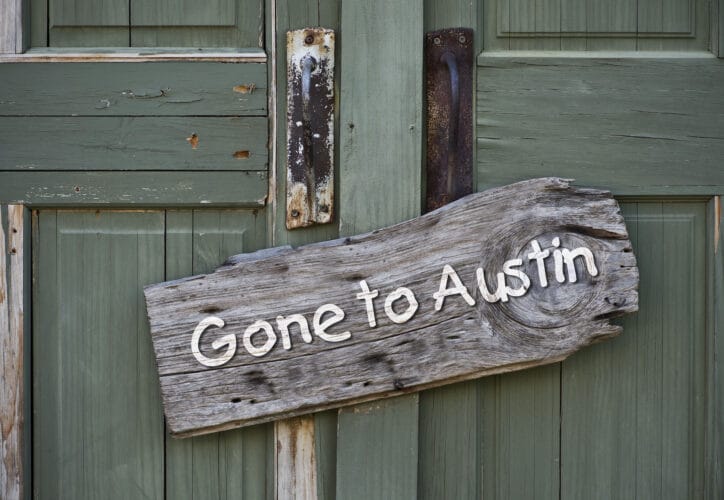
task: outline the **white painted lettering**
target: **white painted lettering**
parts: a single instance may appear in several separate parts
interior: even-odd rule
[[[443,269],[440,283],[438,291],[433,294],[433,298],[436,300],[435,305],[435,311],[441,310],[444,304],[445,297],[453,295],[461,295],[463,298],[470,306],[475,305],[475,301],[463,284],[457,273],[450,265],[446,264]],[[453,284],[453,288],[447,288],[448,280],[452,280]]]
[[[259,357],[263,356],[269,352],[274,346],[277,340],[277,338],[272,327],[268,322],[259,320],[255,322],[246,329],[243,335],[243,342],[244,346],[249,353],[254,356]],[[253,335],[262,331],[264,331],[267,337],[265,343],[259,347],[255,346],[252,342]]]
[[[560,244],[560,237],[556,237],[552,239],[552,244],[555,249],[553,253],[555,274],[555,278],[558,283],[565,283],[565,276],[563,270],[563,259],[562,252],[559,248]]]
[[[418,303],[413,292],[409,288],[403,287],[398,288],[387,296],[385,302],[385,311],[387,315],[394,323],[401,324],[406,322],[413,317],[418,308]],[[394,311],[393,306],[394,302],[404,297],[408,301],[408,307],[404,312],[399,314]]]
[[[287,350],[291,349],[291,342],[289,328],[291,324],[295,323],[299,326],[302,338],[306,343],[312,343],[312,336],[309,327],[308,322],[304,316],[300,314],[294,314],[286,317],[282,316],[277,316],[277,324],[282,340],[283,347]]]
[[[522,259],[512,259],[505,262],[503,266],[503,273],[508,276],[516,278],[521,281],[521,286],[517,288],[511,288],[506,285],[506,296],[517,297],[525,295],[531,284],[530,280],[526,273],[520,270],[518,270],[512,268],[521,266],[523,262]]]
[[[567,266],[568,280],[571,283],[575,283],[577,279],[574,259],[578,257],[583,257],[587,271],[590,275],[594,277],[598,275],[598,270],[595,264],[593,253],[587,248],[583,247],[579,247],[573,250],[563,249],[563,258]]]
[[[373,303],[373,299],[377,297],[379,294],[378,290],[370,291],[367,282],[364,280],[362,280],[358,283],[362,290],[362,292],[357,294],[355,298],[365,301],[365,305],[368,321],[370,327],[376,327],[376,320]]]
[[[200,338],[204,331],[210,326],[215,326],[219,328],[223,328],[225,324],[223,320],[215,316],[209,316],[200,321],[193,333],[191,343],[191,348],[193,355],[200,364],[209,367],[218,367],[228,362],[233,357],[237,346],[235,334],[228,334],[212,342],[213,349],[218,350],[226,346],[227,348],[223,355],[217,358],[209,358],[201,353],[199,348]]]
[[[527,255],[529,261],[535,260],[537,265],[539,282],[541,287],[546,288],[548,284],[544,260],[546,258],[550,255],[550,250],[542,250],[538,241],[534,239],[531,242],[532,252]]]
[[[351,333],[348,331],[338,334],[331,334],[326,332],[326,329],[343,320],[345,316],[344,311],[335,304],[326,304],[319,307],[314,314],[313,323],[314,333],[325,341],[334,342],[338,342],[346,340],[351,337]],[[323,320],[323,316],[329,312],[333,315]]]

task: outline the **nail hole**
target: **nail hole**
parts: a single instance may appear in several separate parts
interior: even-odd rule
[[[235,397],[231,399],[232,404],[233,403],[239,403],[243,400],[239,397]]]

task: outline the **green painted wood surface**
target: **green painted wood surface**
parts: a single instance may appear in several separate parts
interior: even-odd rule
[[[485,50],[493,51],[510,50],[580,50],[683,51],[709,51],[709,25],[710,14],[707,2],[698,0],[487,0],[483,3],[482,28]]]
[[[98,172],[36,172],[28,171],[18,172],[0,171],[0,203],[16,203],[29,204],[35,207],[74,206],[125,206],[160,207],[215,205],[260,208],[266,203],[268,181],[266,172],[177,172],[135,172],[131,174],[120,171]]]
[[[338,417],[337,482],[337,498],[354,499],[386,498],[403,499],[417,499],[416,491],[418,452],[417,442],[418,436],[418,398],[414,396],[403,396],[355,406],[340,410]]]
[[[559,499],[559,479],[560,383],[560,365],[556,364],[510,374],[485,378],[478,382],[480,388],[482,429],[480,443],[482,451],[482,486],[483,498],[509,499],[528,498]]]
[[[81,0],[52,0],[45,2],[32,0],[31,11],[33,34],[32,47],[118,47],[141,46],[210,47],[261,47],[263,38],[264,0],[217,0],[201,3],[188,0],[169,0],[162,2],[150,2],[127,0],[121,2]]]
[[[411,0],[396,2],[383,1],[359,2],[341,1],[340,8],[342,39],[340,63],[341,68],[340,153],[340,234],[348,235],[370,230],[419,215],[422,194],[420,188],[422,75],[422,2]],[[410,395],[381,403],[342,409],[339,414],[337,442],[337,498],[378,498],[382,495],[391,498],[415,498],[417,489],[418,445],[418,395]]]
[[[225,170],[248,171],[266,171],[268,162],[267,139],[267,119],[260,117],[86,117],[2,117],[0,121],[0,171],[121,170],[129,171],[138,170],[214,171]]]
[[[707,245],[707,269],[711,271],[712,279],[708,281],[707,312],[707,342],[706,346],[707,358],[707,417],[705,440],[705,498],[719,498],[724,496],[724,425],[724,342],[724,300],[720,300],[724,295],[724,235],[721,230],[721,224],[723,212],[721,195],[710,200],[708,204]]]
[[[210,2],[196,2],[192,0],[180,0],[160,2],[151,2],[136,0],[130,0],[131,24],[130,32],[131,46],[218,47],[263,47],[264,0],[214,0]]]
[[[262,63],[176,62],[146,62],[142,63],[0,63],[0,116],[233,116],[265,116],[267,111],[267,94],[266,65]],[[234,86],[254,86],[253,92],[243,93],[234,91]]]
[[[99,498],[162,498],[164,481],[163,422],[152,351],[141,291],[143,286],[163,279],[164,221],[163,212],[83,212],[49,211],[40,213],[36,240],[34,334],[33,343],[33,481],[34,497],[58,499]]]
[[[439,499],[443,498],[468,499],[479,499],[482,495],[481,487],[484,483],[481,476],[482,469],[480,441],[482,418],[479,384],[475,382],[464,382],[420,393],[418,445],[418,476],[417,497],[421,499]]]
[[[574,178],[582,185],[603,187],[619,195],[668,194],[685,195],[689,194],[712,195],[724,191],[720,158],[724,157],[724,137],[719,131],[724,129],[724,96],[719,90],[724,79],[724,62],[717,59],[565,59],[503,58],[483,57],[478,59],[477,123],[478,189],[544,175]]]
[[[49,0],[47,9],[48,15],[47,21],[48,45],[57,47],[78,46],[124,46],[128,44],[129,32],[128,27],[129,23],[130,7],[129,2],[106,0]]]
[[[419,498],[437,499],[441,498],[472,499],[482,496],[481,459],[481,398],[478,384],[467,382],[421,392],[419,396],[419,454],[417,494]],[[424,31],[455,27],[476,27],[480,6],[472,0],[424,0]],[[482,46],[481,39],[476,32],[475,47],[479,50]]]
[[[273,486],[268,468],[273,468],[273,442],[271,438],[271,425],[261,425],[248,428],[181,440],[166,436],[166,498],[191,499],[273,498]],[[265,246],[266,236],[264,216],[250,211],[184,210],[166,212],[166,279],[173,279],[211,271],[222,263],[231,255],[255,250]]]
[[[636,498],[703,498],[706,367],[704,350],[706,343],[705,204],[680,202],[626,203],[626,218],[641,274],[640,309],[638,315],[623,320],[625,334],[613,340],[580,352],[563,363],[561,415],[561,488],[563,498],[623,498],[636,491]]]

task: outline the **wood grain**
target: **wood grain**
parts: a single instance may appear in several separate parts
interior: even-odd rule
[[[58,206],[175,206],[190,206],[214,203],[227,206],[260,208],[265,205],[267,193],[267,172],[230,172],[218,171],[211,173],[202,171],[184,172],[170,172],[148,171],[135,172],[131,175],[121,171],[97,172],[15,172],[1,171],[0,202],[32,204],[37,207]]]
[[[637,270],[617,204],[607,192],[577,189],[557,178],[529,181],[471,196],[422,217],[372,233],[295,249],[278,248],[237,256],[214,273],[147,287],[145,291],[167,418],[173,434],[191,435],[395,395],[451,382],[558,361],[585,345],[619,333],[621,328],[608,323],[609,317],[637,310]],[[526,296],[490,306],[480,298],[476,308],[457,297],[436,313],[430,296],[437,290],[442,266],[449,263],[469,284],[482,258],[489,267],[501,268],[504,260],[527,252],[527,245],[536,237],[552,239],[557,234],[565,242],[589,245],[602,269],[596,280],[582,280],[567,294],[558,289],[532,287]],[[191,334],[199,321],[213,312],[229,321],[223,334],[241,334],[256,318],[274,322],[277,315],[301,314],[311,317],[318,305],[334,303],[348,314],[341,325],[353,338],[341,343],[303,342],[294,334],[292,349],[277,348],[262,358],[239,353],[220,369],[208,370],[196,361],[190,350]],[[385,319],[378,303],[379,325],[369,329],[367,315],[356,296],[361,278],[385,295],[402,285],[417,291],[421,306],[412,319],[402,327]]]
[[[24,331],[25,322],[24,313],[24,267],[24,207],[20,205],[8,205],[6,217],[0,205],[0,377],[2,381],[0,388],[0,499],[17,500],[23,498],[24,480],[26,473],[23,469],[24,463],[24,438],[25,412]]]
[[[266,64],[257,63],[171,62],[126,63],[120,66],[113,63],[68,63],[64,64],[20,63],[3,64],[0,82],[0,115],[5,116],[219,116],[265,116],[267,107]],[[239,85],[253,86],[253,92],[239,93],[233,89]]]
[[[724,190],[720,158],[724,156],[724,136],[717,131],[724,130],[724,95],[719,90],[724,74],[724,62],[716,59],[632,59],[616,58],[594,59],[566,58],[483,57],[478,59],[477,131],[479,190],[541,175],[571,176],[586,185],[609,189],[617,195],[685,194],[712,195]],[[516,168],[499,168],[503,163]]]
[[[23,18],[27,10],[26,4],[21,0],[0,0],[0,11],[4,13],[0,20],[0,54],[13,54],[22,52],[24,49],[24,36],[28,35],[23,33]]]
[[[116,170],[131,171],[137,170],[194,171],[266,171],[268,163],[267,142],[267,119],[261,117],[5,117],[0,119],[0,149],[4,152],[0,160],[0,170],[25,171],[93,170],[98,171]],[[98,105],[111,105],[109,100]]]

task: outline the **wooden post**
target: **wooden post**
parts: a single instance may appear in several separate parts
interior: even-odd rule
[[[0,210],[0,277],[0,381],[0,463],[0,498],[7,500],[19,500],[23,495],[23,477],[24,373],[24,255],[24,207],[20,205],[7,205],[7,225],[2,210]]]

